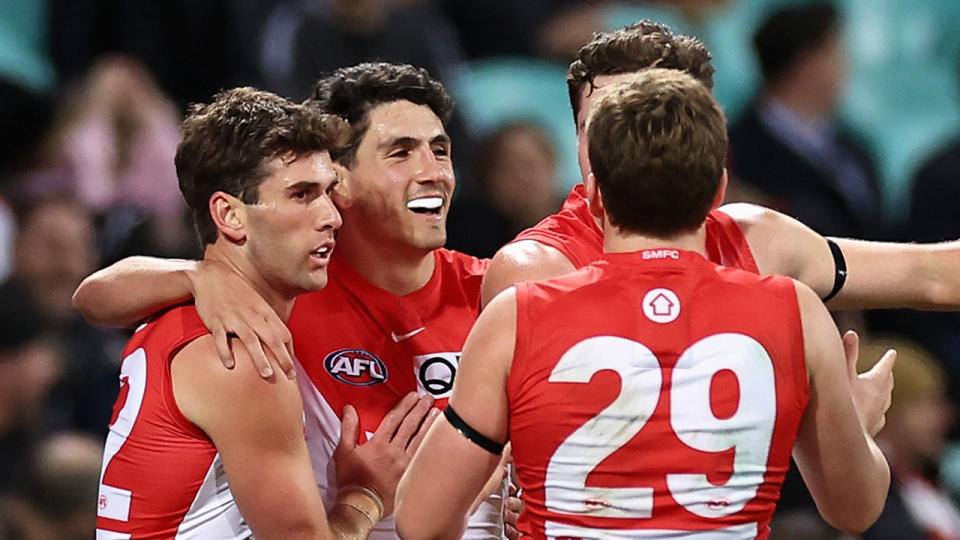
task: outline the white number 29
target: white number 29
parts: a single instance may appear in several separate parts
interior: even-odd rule
[[[686,349],[676,361],[670,388],[670,423],[678,438],[689,447],[705,452],[720,452],[734,449],[733,474],[725,485],[713,485],[704,474],[668,474],[666,480],[669,491],[678,504],[697,515],[710,518],[730,515],[740,511],[754,497],[763,481],[774,427],[776,404],[773,365],[768,353],[756,340],[743,334],[723,333],[706,337]],[[587,477],[600,463],[631,440],[653,415],[659,400],[663,379],[660,364],[651,350],[638,342],[615,336],[599,336],[582,341],[566,352],[552,371],[549,381],[560,383],[587,383],[598,370],[614,370],[621,378],[621,392],[610,405],[571,434],[555,451],[548,465],[545,482],[547,509],[555,513],[614,518],[650,518],[653,507],[653,488],[648,486],[621,488],[585,486]],[[739,406],[733,416],[721,419],[714,415],[710,401],[712,379],[721,370],[730,370],[738,381],[740,392]]]

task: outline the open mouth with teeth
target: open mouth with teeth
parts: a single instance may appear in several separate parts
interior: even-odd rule
[[[409,201],[406,206],[410,210],[418,214],[433,215],[439,215],[443,205],[443,201],[442,197],[424,197]]]
[[[323,259],[327,259],[331,254],[333,249],[332,246],[323,246],[311,253],[312,256]]]

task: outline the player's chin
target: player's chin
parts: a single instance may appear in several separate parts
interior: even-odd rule
[[[319,290],[325,287],[330,279],[326,268],[312,270],[301,284],[301,288],[306,291],[314,291]]]

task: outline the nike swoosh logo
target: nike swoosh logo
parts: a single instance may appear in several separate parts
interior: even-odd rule
[[[394,332],[391,332],[391,337],[394,342],[400,342],[404,340],[408,339],[425,330],[427,327],[422,327],[407,333],[403,334],[398,334]]]

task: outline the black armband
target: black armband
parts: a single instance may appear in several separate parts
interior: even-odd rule
[[[501,455],[506,444],[498,443],[491,439],[480,433],[470,426],[456,413],[452,407],[448,404],[444,411],[445,416],[452,426],[466,438],[478,446],[487,451],[496,455]]]
[[[834,297],[841,290],[845,283],[847,275],[847,269],[845,260],[841,248],[831,239],[827,238],[826,240],[833,257],[835,265],[835,278],[833,287],[829,294],[821,300],[825,303]]]

